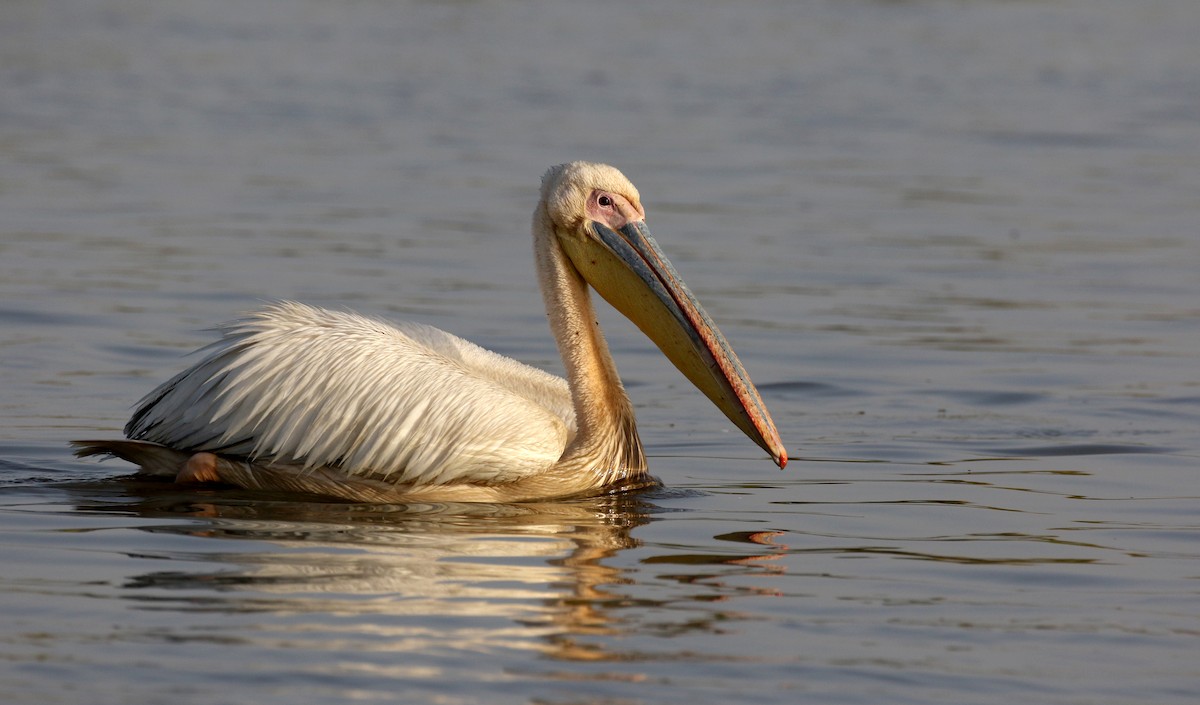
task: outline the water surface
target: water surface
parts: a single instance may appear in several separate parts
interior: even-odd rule
[[[0,660],[0,697],[10,703],[322,703],[345,700],[464,703],[1193,703],[1199,695],[1200,371],[1200,10],[1190,0],[1009,2],[353,2],[26,2],[10,3],[0,21]],[[526,506],[370,506],[137,481],[126,466],[71,459],[67,439],[117,435],[133,404],[212,336],[205,329],[271,299],[284,298],[431,323],[548,370],[560,370],[533,279],[527,223],[546,166],[578,157],[613,162],[639,185],[655,235],[737,349],[765,397],[795,461],[781,474],[618,315],[601,313],[663,491]]]

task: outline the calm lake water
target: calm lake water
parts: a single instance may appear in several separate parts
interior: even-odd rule
[[[688,2],[132,0],[14,0],[0,17],[0,701],[16,704],[435,702],[551,704],[718,703],[1193,703],[1200,699],[1200,2],[1186,0]],[[117,437],[132,405],[212,336],[205,329],[276,297],[431,323],[548,370],[560,369],[533,278],[528,229],[539,177],[548,165],[581,157],[615,163],[640,187],[655,234],[755,376],[795,461],[780,473],[622,318],[604,311],[605,328],[636,406],[659,492],[528,506],[368,506],[135,481],[128,465],[73,460],[65,444],[72,437]]]

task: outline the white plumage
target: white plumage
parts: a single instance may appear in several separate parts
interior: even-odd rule
[[[124,430],[128,437],[178,448],[257,458],[310,469],[327,465],[348,473],[398,484],[507,483],[545,471],[557,461],[576,429],[566,380],[497,354],[432,326],[411,322],[389,323],[351,313],[329,311],[293,302],[282,302],[222,329],[222,338],[208,347],[203,360],[148,394]]]
[[[783,468],[788,458],[766,408],[734,352],[648,234],[637,190],[618,170],[605,165],[574,162],[547,171],[533,221],[535,262],[551,328],[567,371],[567,381],[494,353],[441,330],[418,323],[395,323],[283,301],[222,328],[220,339],[201,351],[202,360],[146,395],[124,429],[129,440],[75,441],[77,455],[111,454],[136,463],[147,473],[176,477],[176,481],[219,481],[248,488],[298,491],[364,501],[524,501],[651,484],[631,407],[591,307],[589,284],[640,327],[697,387]]]

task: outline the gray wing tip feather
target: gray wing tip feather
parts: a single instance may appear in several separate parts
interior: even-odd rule
[[[80,458],[94,456],[116,457],[139,466],[143,473],[162,476],[175,476],[189,458],[191,454],[150,442],[127,440],[75,440],[69,442],[75,456]]]

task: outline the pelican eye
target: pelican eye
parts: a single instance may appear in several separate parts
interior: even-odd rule
[[[600,195],[597,200],[598,205],[605,207],[610,207],[614,205],[614,202],[612,198],[606,195]]]

